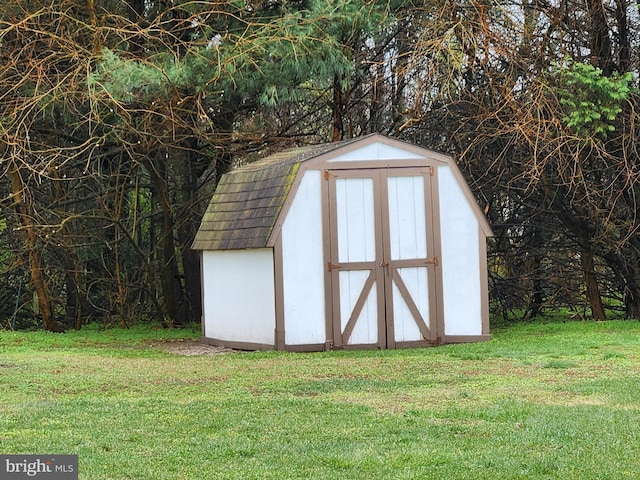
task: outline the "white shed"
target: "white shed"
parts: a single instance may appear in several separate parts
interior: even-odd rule
[[[451,157],[376,134],[347,141],[287,150],[232,171],[221,178],[192,246],[201,251],[204,342],[236,348],[305,351],[351,348],[396,348],[488,340],[489,335],[486,239],[493,232]]]

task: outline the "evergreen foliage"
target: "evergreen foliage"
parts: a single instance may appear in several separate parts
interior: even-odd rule
[[[94,89],[99,86],[117,102],[131,103],[152,101],[172,95],[176,90],[205,95],[216,95],[221,99],[240,96],[245,102],[250,98],[268,107],[299,100],[308,88],[308,82],[312,81],[316,88],[328,88],[336,75],[347,79],[354,69],[353,59],[346,55],[340,40],[342,35],[350,29],[359,28],[359,17],[366,16],[369,23],[370,9],[365,9],[356,2],[338,2],[327,11],[326,2],[309,1],[269,7],[264,11],[257,11],[246,5],[235,12],[241,21],[232,19],[224,32],[206,23],[201,14],[192,16],[189,39],[184,45],[180,56],[165,50],[144,58],[138,58],[127,52],[104,48],[88,78],[89,87]]]

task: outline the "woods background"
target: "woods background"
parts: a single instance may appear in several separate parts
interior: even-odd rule
[[[79,328],[90,320],[109,326],[147,319],[169,326],[201,321],[199,258],[189,247],[218,178],[230,168],[286,147],[337,140],[378,132],[450,154],[457,160],[497,235],[489,245],[491,309],[495,319],[528,319],[563,308],[574,318],[640,317],[640,272],[638,123],[639,4],[625,0],[416,1],[308,0],[287,1],[79,0],[2,0],[0,14],[0,327]]]

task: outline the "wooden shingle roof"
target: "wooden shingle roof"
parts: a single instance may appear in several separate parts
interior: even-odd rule
[[[301,163],[332,151],[355,141],[355,139],[342,142],[295,148],[279,152],[230,172],[222,176],[205,213],[192,246],[196,250],[223,250],[257,248],[266,247],[272,232],[295,179]]]

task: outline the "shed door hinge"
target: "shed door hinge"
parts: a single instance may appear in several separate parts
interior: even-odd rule
[[[425,260],[426,265],[427,264],[431,264],[437,267],[439,265],[439,261],[437,256],[433,256],[435,257]]]
[[[324,178],[325,180],[329,180],[330,178],[334,178],[338,176],[332,173],[328,170],[324,170]]]

